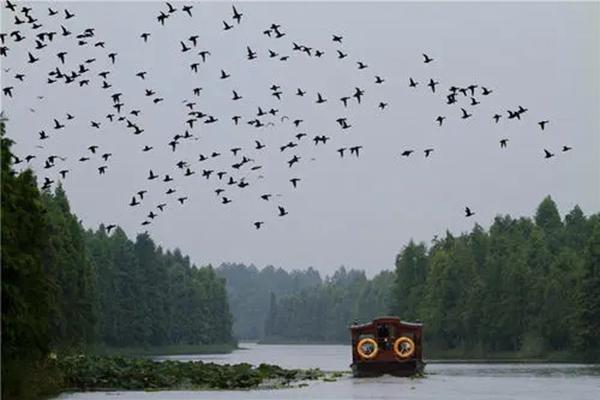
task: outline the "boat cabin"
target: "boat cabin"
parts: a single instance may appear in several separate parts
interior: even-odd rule
[[[376,376],[386,374],[401,376],[409,376],[423,372],[425,364],[422,360],[422,324],[406,322],[397,317],[388,316],[375,319],[371,323],[361,324],[355,324],[350,327],[352,339],[352,368],[354,376]]]

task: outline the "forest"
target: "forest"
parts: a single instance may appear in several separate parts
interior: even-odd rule
[[[205,345],[220,344],[234,347],[231,331],[232,319],[229,310],[224,280],[218,277],[211,266],[197,268],[178,250],[166,251],[155,244],[147,233],[139,234],[133,241],[117,226],[110,234],[102,224],[97,230],[86,230],[71,211],[65,191],[59,184],[54,191],[40,191],[34,174],[29,168],[18,174],[13,168],[14,157],[10,150],[12,141],[4,136],[4,127],[1,123],[1,190],[2,323],[2,397],[22,398],[19,393],[28,391],[33,386],[44,386],[43,380],[52,378],[45,367],[50,356],[69,353],[93,352],[100,348],[116,348]]]
[[[457,350],[468,353],[485,354],[492,352],[520,352],[533,355],[542,355],[551,352],[578,353],[590,359],[598,359],[600,347],[600,214],[586,217],[577,205],[561,219],[555,203],[550,197],[546,197],[538,206],[533,218],[513,218],[509,215],[497,216],[487,231],[476,225],[471,232],[455,237],[449,233],[442,239],[435,239],[431,247],[410,242],[396,258],[396,274],[391,311],[408,319],[419,319],[425,321],[428,341],[432,349]]]
[[[600,359],[600,213],[587,217],[577,205],[562,219],[553,200],[548,196],[539,204],[533,218],[497,216],[487,231],[476,224],[471,232],[455,236],[448,231],[443,238],[434,238],[430,245],[410,241],[397,256],[394,272],[382,272],[369,281],[361,271],[347,271],[343,268],[319,284],[285,296],[271,295],[270,306],[265,323],[266,341],[299,342],[347,342],[349,338],[347,328],[355,320],[364,322],[383,314],[397,315],[407,321],[422,321],[425,325],[426,351],[432,356],[485,357],[495,354],[509,354],[526,357],[544,357],[552,353],[562,353],[586,359]]]

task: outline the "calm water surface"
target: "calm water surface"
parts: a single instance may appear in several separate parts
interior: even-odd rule
[[[418,379],[389,377],[356,379],[346,376],[335,382],[313,382],[307,387],[277,390],[187,392],[183,391],[149,392],[102,392],[63,394],[58,399],[65,400],[106,400],[110,399],[145,400],[230,399],[234,400],[263,399],[396,399],[417,400],[432,399],[463,400],[467,399],[484,400],[509,400],[516,399],[539,400],[600,400],[600,365],[558,364],[443,364],[429,363],[426,368],[426,378]],[[253,364],[271,363],[290,368],[319,368],[330,371],[348,371],[351,357],[348,345],[270,345],[242,344],[243,349],[224,355],[197,355],[158,357],[156,359],[199,360],[223,364],[245,362]]]

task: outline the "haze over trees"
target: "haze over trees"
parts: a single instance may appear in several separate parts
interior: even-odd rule
[[[274,295],[271,299],[269,311],[265,325],[266,341],[272,342],[327,343],[341,343],[350,341],[348,328],[354,320],[365,322],[369,321],[375,317],[387,314],[394,277],[394,273],[389,271],[383,271],[372,279],[368,280],[363,270],[347,270],[342,266],[332,276],[327,277],[320,285],[277,299]]]
[[[231,311],[234,317],[233,332],[236,338],[248,340],[261,340],[264,336],[264,328],[272,296],[280,297],[296,293],[304,289],[317,286],[322,283],[322,279],[318,271],[311,268],[301,271],[297,270],[290,272],[272,266],[268,266],[260,270],[253,265],[247,266],[240,263],[224,263],[215,270],[218,276],[225,279]]]

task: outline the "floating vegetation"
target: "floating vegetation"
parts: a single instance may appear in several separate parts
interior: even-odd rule
[[[318,369],[284,369],[275,365],[261,364],[257,367],[245,363],[230,365],[221,365],[197,361],[191,362],[169,361],[155,361],[148,359],[134,359],[128,358],[78,355],[57,358],[53,361],[62,374],[65,388],[80,390],[108,390],[112,389],[131,390],[184,390],[221,389],[247,389],[259,387],[268,388],[287,387],[294,383],[328,378],[330,375]]]

